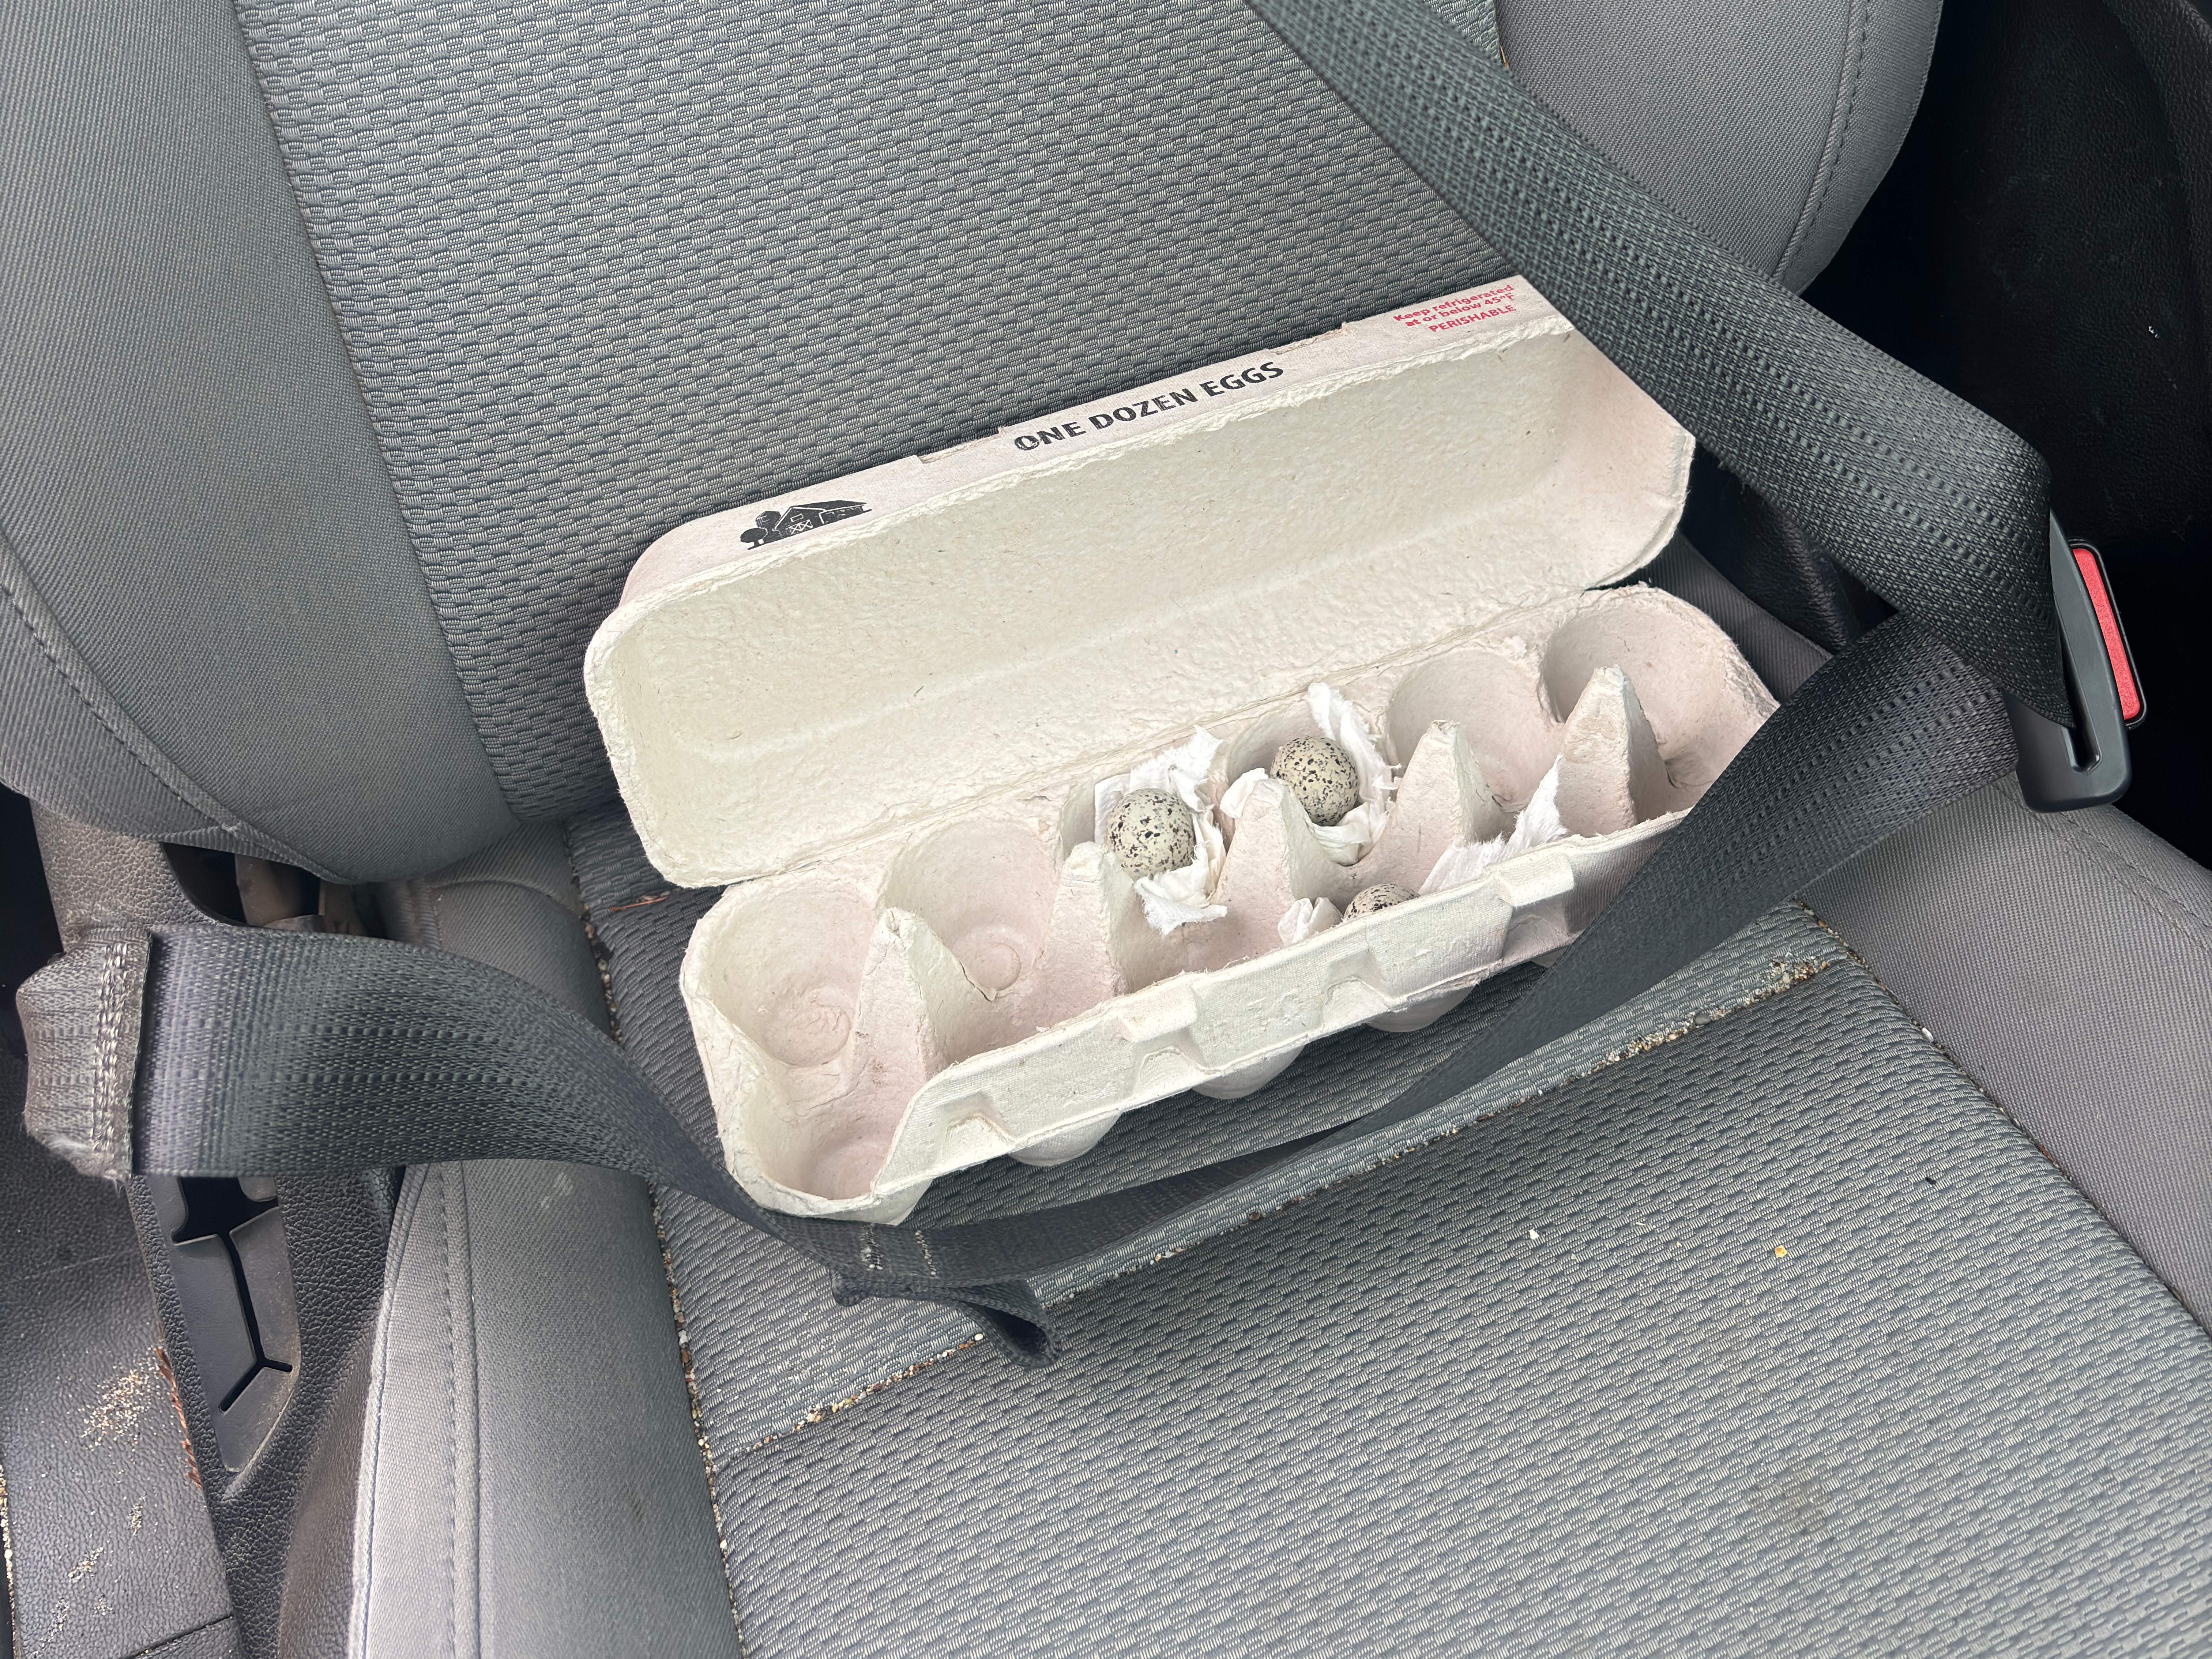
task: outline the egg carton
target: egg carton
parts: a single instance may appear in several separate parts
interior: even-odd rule
[[[1491,974],[1567,943],[1627,878],[1773,706],[1731,643],[1705,617],[1659,591],[1617,585],[1664,546],[1680,513],[1690,439],[1518,278],[1007,428],[993,438],[684,525],[648,549],[586,659],[586,687],[647,855],[676,882],[728,887],[694,932],[680,975],[731,1172],[763,1205],[792,1213],[898,1221],[939,1175],[1001,1155],[1049,1164],[1087,1151],[1123,1113],[1191,1089],[1232,1097],[1263,1087],[1315,1039],[1360,1023],[1417,1030]],[[1161,934],[1095,836],[1096,786],[1205,727],[1218,738],[1211,798],[1313,726],[1305,690],[1318,680],[1348,696],[1401,775],[1387,823],[1357,865],[1333,862],[1298,805],[1272,780],[1256,785],[1232,823],[1214,899],[1227,913]],[[1563,835],[1453,885],[1286,944],[1285,911],[1388,881],[1418,891],[1446,852],[1504,836],[1553,769]]]
[[[680,981],[714,1088],[726,1157],[748,1189],[791,1212],[899,1221],[940,1174],[1001,1155],[1049,1165],[1089,1151],[1125,1112],[1188,1090],[1223,1097],[1252,1093],[1282,1073],[1312,1040],[1358,1024],[1413,1031],[1442,1016],[1486,977],[1570,942],[1773,708],[1765,692],[1711,622],[1668,594],[1632,588],[1565,601],[1346,689],[1403,771],[1387,825],[1366,855],[1348,867],[1328,859],[1301,805],[1272,779],[1257,785],[1233,828],[1215,897],[1228,915],[1160,934],[1146,921],[1134,886],[1096,841],[1091,784],[957,820],[910,840],[866,847],[814,868],[732,887],[696,928]],[[1493,866],[1477,878],[1284,945],[1278,923],[1299,900],[1328,898],[1340,910],[1359,890],[1386,881],[1418,891],[1447,848],[1504,836],[1553,765],[1563,837]],[[1261,711],[1231,728],[1214,763],[1212,795],[1314,725],[1302,701]]]

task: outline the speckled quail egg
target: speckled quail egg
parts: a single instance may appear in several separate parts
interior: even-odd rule
[[[1124,796],[1109,815],[1103,838],[1107,848],[1121,869],[1133,880],[1184,868],[1192,863],[1197,854],[1196,826],[1190,809],[1174,793],[1156,789],[1140,789]]]
[[[1413,891],[1396,884],[1384,883],[1372,885],[1359,891],[1350,902],[1343,913],[1346,920],[1370,915],[1382,908],[1400,904],[1417,896]]]
[[[1298,800],[1316,825],[1335,826],[1358,804],[1358,774],[1350,755],[1339,744],[1316,734],[1297,738],[1281,746],[1270,771]]]

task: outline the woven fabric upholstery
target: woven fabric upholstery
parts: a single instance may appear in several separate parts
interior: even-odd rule
[[[325,292],[229,0],[11,0],[0,27],[0,780],[56,812],[137,836],[228,847],[355,880],[439,866],[514,827],[480,744]]]
[[[1810,978],[1671,1040],[1597,1045],[1627,1058],[1267,1219],[1077,1296],[1064,1315],[1070,1353],[1051,1373],[1016,1373],[928,1308],[878,1304],[831,1312],[822,1274],[679,1194],[661,1205],[748,1654],[885,1652],[1945,1652],[2191,1651],[2212,1613],[2212,1344],[2096,1213],[1840,947],[1808,951],[1777,914],[1691,970],[1684,1008],[1716,1010],[1778,963]],[[708,1111],[672,973],[706,895],[665,889],[612,812],[570,827],[579,878],[603,947],[624,1041],[686,1112]],[[1228,1107],[1310,1111],[1299,1086],[1322,1075],[1354,1107],[1418,1057],[1424,1040],[1358,1034],[1322,1046],[1274,1088]],[[1079,1182],[1098,1152],[1054,1172],[979,1169],[928,1201],[959,1212],[994,1206],[1000,1187]],[[1165,1103],[1129,1120],[1139,1135],[1193,1107],[1199,1155],[1220,1155],[1204,1103]],[[845,1401],[809,1394],[842,1363],[860,1383]],[[812,1398],[818,1420],[789,1433],[787,1408]]]
[[[1499,263],[1242,8],[1226,4],[769,3],[739,9],[683,0],[616,9],[552,0],[459,9],[423,0],[249,0],[242,7],[25,0],[21,27],[0,35],[28,204],[3,229],[15,419],[0,435],[0,678],[10,691],[0,763],[11,784],[82,822],[292,860],[349,880],[416,873],[611,791],[575,668],[628,564],[659,532],[690,517],[1496,274]],[[1514,0],[1504,31],[1530,81],[1638,178],[1762,265],[1785,249],[1793,281],[1854,217],[1910,118],[1932,1],[1789,0],[1739,19],[1727,0],[1622,21],[1591,0]],[[1499,38],[1488,0],[1437,0],[1436,10],[1488,53]]]
[[[577,668],[629,564],[655,535],[696,515],[963,438],[1017,417],[1491,276],[1498,260],[1246,10],[1231,4],[785,3],[736,8],[681,0],[617,8],[537,0],[494,8],[250,1],[240,9],[301,205],[477,723],[507,797],[525,817],[566,811],[610,788]]]
[[[720,1504],[749,1655],[908,1652],[1717,1654],[2197,1652],[2212,1622],[2212,1345],[2106,1224],[1856,966],[1848,966],[1074,1304],[1062,1366],[1020,1375],[980,1351],[960,1354],[799,1433],[719,1462]]]
[[[749,1446],[975,1338],[972,1316],[933,1305],[828,1310],[822,1271],[714,1206],[666,1189],[660,1196],[672,1270],[700,1316],[692,1322],[694,1363],[707,1431],[715,1445]],[[1001,1158],[933,1182],[914,1218],[927,1229],[1044,1208],[1135,1187],[1342,1124],[1392,1098],[1437,1060],[1495,1028],[1537,972],[1531,967],[1485,983],[1459,1008],[1416,1036],[1357,1030],[1316,1045],[1272,1086],[1244,1099],[1217,1101],[1187,1094],[1126,1115],[1096,1149],[1056,1169],[1033,1169]],[[1844,946],[1798,906],[1782,906],[1669,980],[1540,1054],[1504,1068],[1404,1128],[1310,1148],[1240,1185],[1036,1278],[1037,1294],[1050,1304],[1305,1196],[1424,1143],[1699,1021],[1722,1017],[1844,957]],[[714,1140],[713,1109],[673,971],[691,929],[715,895],[665,889],[645,862],[628,820],[611,810],[571,823],[576,866],[629,1053],[700,1140]]]
[[[1231,4],[1036,5],[778,3],[733,9],[682,0],[612,9],[549,0],[460,11],[425,0],[246,0],[240,11],[296,190],[480,731],[508,801],[526,817],[572,811],[608,788],[574,668],[630,562],[656,534],[692,516],[973,434],[993,425],[1496,275],[1500,263],[1249,13]],[[1869,28],[1855,5],[1802,0],[1758,61],[1790,97],[1763,119],[1756,157],[1663,118],[1620,128],[1621,160],[1726,206],[1741,246],[1777,258],[1803,218],[1846,224],[1875,180],[1831,191],[1834,112]],[[1873,34],[1905,43],[1854,151],[1886,158],[1909,113],[1929,9],[1916,3]],[[1571,89],[1567,45],[1528,6],[1544,86]],[[1437,9],[1486,51],[1497,31],[1484,0],[1451,0]],[[1666,30],[1638,34],[1662,108]],[[1710,55],[1704,22],[1684,26],[1684,53]]]
[[[2011,1111],[2198,1316],[2212,1329],[2212,1077],[2204,1062],[2205,1010],[2212,1007],[2212,874],[2112,806],[2058,816],[2031,812],[2008,780],[1945,809],[1852,862],[1808,891],[1807,902],[1852,939],[1913,1016],[1939,1032],[1962,1065]]]

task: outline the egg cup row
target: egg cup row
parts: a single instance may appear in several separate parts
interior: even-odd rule
[[[1233,1096],[1279,1073],[1310,1037],[1361,1020],[1409,1030],[1438,1016],[1482,975],[1570,938],[1601,889],[1617,887],[1672,816],[1692,804],[1773,706],[1711,622],[1662,592],[1632,588],[1580,596],[1343,684],[1400,773],[1387,823],[1357,864],[1334,863],[1287,787],[1261,778],[1232,821],[1212,899],[1226,914],[1161,933],[1147,922],[1136,886],[1099,845],[1091,775],[1054,793],[986,806],[908,837],[728,890],[696,933],[683,975],[732,1170],[757,1196],[780,1209],[890,1220],[904,1215],[934,1176],[1000,1153],[1047,1164],[1088,1150],[1122,1110],[1185,1088]],[[1555,766],[1558,817],[1566,839],[1486,871],[1483,896],[1432,893],[1286,946],[1284,916],[1302,901],[1326,900],[1340,913],[1362,890],[1389,883],[1418,893],[1447,850],[1504,837]],[[1316,727],[1304,698],[1221,722],[1207,799]],[[1548,908],[1549,921],[1510,938],[1517,914]],[[1394,939],[1412,952],[1390,966]]]

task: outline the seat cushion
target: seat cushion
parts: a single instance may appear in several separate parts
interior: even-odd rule
[[[1855,959],[1840,949],[1784,959],[1765,923],[1707,960],[1772,988],[1609,1049],[1595,1069],[1251,1225],[1078,1295],[1063,1310],[1070,1355],[1054,1371],[1022,1374],[956,1331],[891,1330],[883,1309],[830,1310],[822,1275],[680,1199],[663,1204],[747,1653],[1335,1651],[2058,1652],[2127,1642],[2142,1652],[2185,1651],[2212,1616],[2212,1343],[2120,1237]],[[689,895],[594,888],[621,867],[582,826],[579,864],[627,1039],[680,1097],[691,1060],[668,988]],[[778,1431],[756,1408],[759,1396],[842,1346],[889,1354],[917,1340],[921,1358]],[[1166,1124],[1185,1103],[1165,1102],[1128,1121]]]
[[[349,1650],[369,1659],[633,1653],[735,1654],[738,1646],[651,1193],[637,1177],[585,1166],[511,1160],[410,1168],[396,1208],[373,1348],[355,1505]],[[429,878],[388,884],[376,896],[393,935],[513,972],[602,1024],[609,1013],[559,826],[527,829]]]
[[[723,1468],[720,1498],[748,1653],[1391,1651],[1395,1654],[1674,1650],[1705,1653],[2188,1651],[2212,1621],[2212,1346],[2123,1243],[1860,971],[1843,966],[1768,1004],[1091,1298],[1069,1310],[1071,1358],[1052,1374],[1020,1376],[985,1353],[965,1354]]]
[[[1863,952],[1877,974],[2107,1215],[2197,1317],[2212,1326],[2212,1070],[2205,1063],[2206,1011],[2212,1008],[2212,874],[2112,806],[2057,816],[2030,811],[2009,778],[1949,805],[1815,885],[1809,900]]]
[[[749,1653],[858,1654],[937,1649],[1003,1652],[1731,1653],[2190,1651],[2212,1620],[2212,1346],[2118,1239],[1861,971],[1850,966],[1073,1307],[1068,1362],[1038,1377],[967,1355],[728,1465],[720,1497]]]
[[[477,1659],[478,1656],[665,1654],[734,1658],[741,1651],[720,1571],[707,1476],[691,1428],[682,1358],[648,1193],[634,1177],[580,1166],[511,1160],[411,1169],[400,1196],[374,1352],[355,1521],[350,1651],[374,1659]]]
[[[681,521],[1499,275],[1498,259],[1244,7],[1227,3],[843,5],[525,0],[491,14],[441,1],[29,0],[0,45],[14,98],[0,165],[22,210],[0,225],[15,327],[0,408],[1,778],[72,818],[284,859],[349,881],[416,874],[613,793],[576,666],[634,560]],[[1910,121],[1933,31],[1936,0],[1816,0],[1641,8],[1601,0],[1513,0],[1502,21],[1521,72],[1628,168],[1753,262],[1803,281],[1857,214]],[[1490,0],[1439,0],[1454,23],[1494,40]]]

